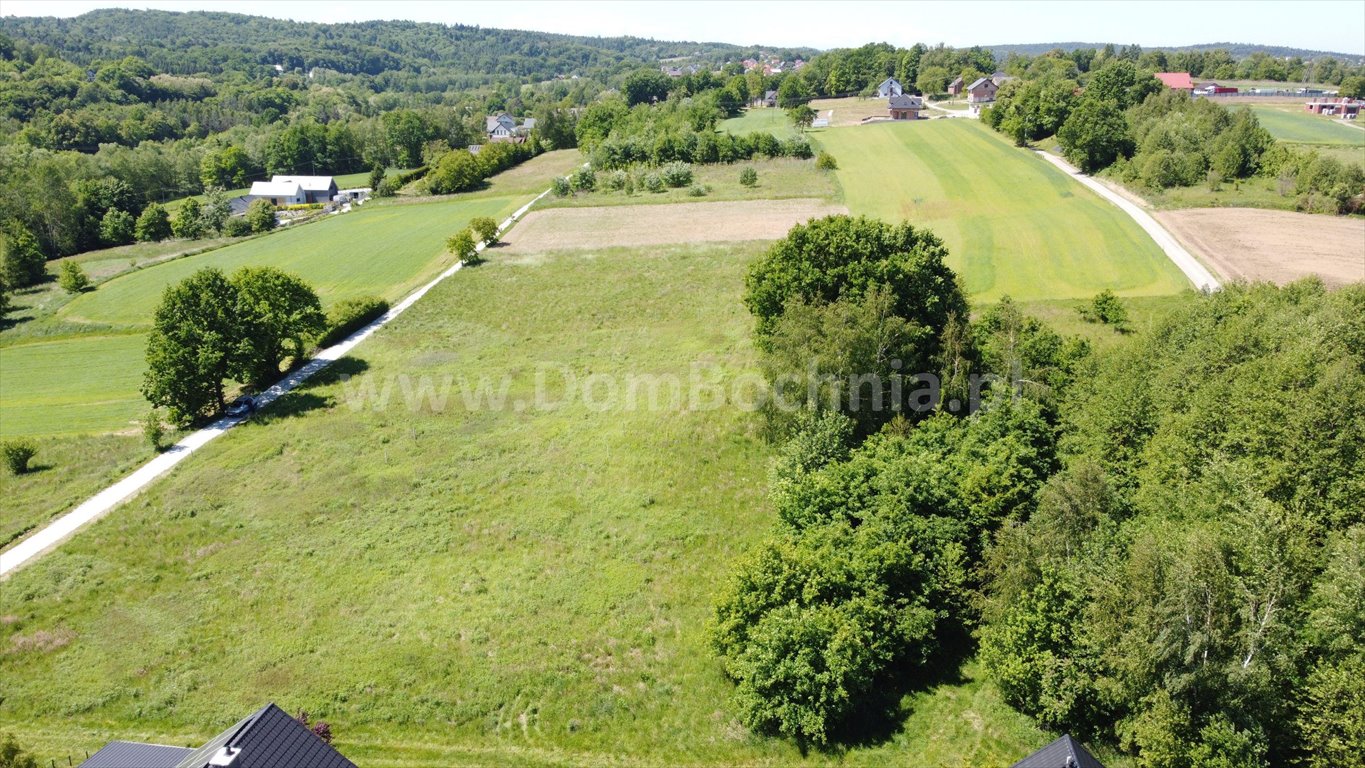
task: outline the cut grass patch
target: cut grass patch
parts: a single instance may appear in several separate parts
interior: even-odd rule
[[[0,348],[0,436],[100,433],[136,429],[132,421],[145,413],[149,406],[139,393],[145,366],[146,335],[138,333],[117,335],[94,335],[13,345]],[[65,473],[69,467],[59,467],[57,474]]]
[[[950,251],[949,263],[962,277],[970,296],[990,302],[1006,294],[1020,300],[1086,298],[1107,288],[1125,296],[1176,294],[1189,284],[1146,233],[1124,213],[1033,154],[1011,146],[977,121],[945,119],[907,123],[883,123],[822,131],[817,140],[835,156],[845,203],[852,212],[929,228],[943,238]]]
[[[655,169],[636,167],[632,172],[636,177],[637,190],[633,194],[605,188],[605,180],[610,171],[598,171],[596,175],[598,188],[592,192],[580,192],[563,198],[547,196],[536,208],[667,204],[691,202],[713,202],[747,200],[775,200],[799,198],[816,198],[835,201],[839,198],[838,184],[832,174],[815,168],[814,159],[772,158],[728,164],[693,165],[694,186],[704,186],[709,190],[704,197],[692,197],[689,187],[667,189],[661,192],[650,192],[643,188],[643,177]],[[738,177],[744,168],[752,168],[758,173],[758,183],[752,187],[742,186]]]
[[[1340,119],[1316,115],[1306,112],[1301,103],[1297,108],[1264,106],[1252,106],[1251,109],[1262,126],[1276,138],[1290,143],[1335,145],[1365,149],[1365,130],[1345,124]]]
[[[754,107],[745,109],[740,116],[721,121],[718,126],[719,130],[736,135],[745,135],[764,132],[772,134],[779,139],[796,137],[799,133],[784,109],[773,107]]]

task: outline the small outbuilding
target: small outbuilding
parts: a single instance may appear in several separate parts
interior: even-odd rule
[[[947,93],[951,96],[955,97],[961,95],[965,88],[963,77],[959,76],[952,80],[947,87]]]
[[[1192,94],[1195,89],[1195,85],[1192,80],[1191,75],[1187,72],[1158,72],[1153,75],[1167,87],[1176,90],[1183,90]]]

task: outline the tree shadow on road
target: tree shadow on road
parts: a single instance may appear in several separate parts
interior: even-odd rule
[[[346,378],[364,373],[370,366],[365,360],[348,356],[334,362],[312,377],[277,399],[260,411],[253,420],[258,425],[265,426],[280,420],[303,416],[313,411],[330,409],[337,403],[331,394],[321,394],[316,390],[343,382]]]

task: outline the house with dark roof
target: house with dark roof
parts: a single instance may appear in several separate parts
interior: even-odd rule
[[[301,768],[357,768],[354,764],[311,730],[271,702],[197,748],[192,748],[119,741],[111,742],[80,764],[79,768],[278,768],[282,766],[297,766]]]
[[[777,103],[777,90],[767,90],[762,99],[762,105],[765,107],[776,107]]]
[[[966,86],[963,79],[961,76],[957,76],[947,87],[947,93],[951,96],[960,96]]]
[[[1068,734],[1059,738],[1014,764],[1010,768],[1105,768],[1087,749]]]
[[[891,96],[888,101],[888,110],[891,120],[913,120],[920,119],[920,113],[925,108],[921,97],[902,94]]]
[[[902,95],[904,91],[902,84],[894,78],[888,77],[877,86],[877,93],[879,98],[887,98]]]

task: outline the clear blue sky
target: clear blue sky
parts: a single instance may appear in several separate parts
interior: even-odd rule
[[[823,2],[653,1],[649,2],[506,0],[439,2],[432,0],[244,0],[187,2],[179,0],[108,1],[90,0],[0,0],[0,14],[74,16],[99,7],[159,8],[169,10],[219,10],[306,21],[338,22],[377,19],[399,19],[604,36],[625,35],[662,39],[831,48],[880,41],[901,45],[944,42],[954,46],[1071,41],[1137,43],[1147,46],[1175,46],[1198,43],[1233,42],[1338,51],[1365,56],[1365,0],[1237,1],[1182,2],[1110,0],[1014,2]]]

